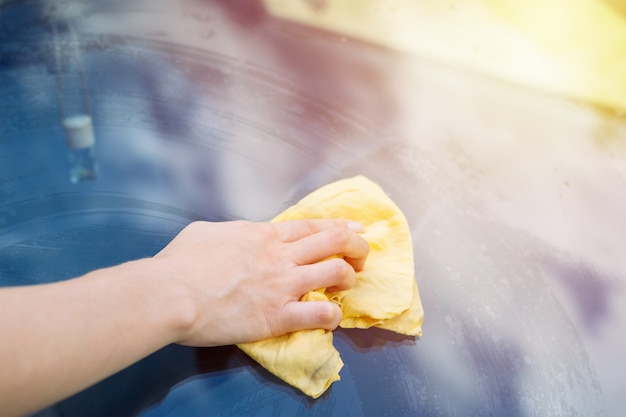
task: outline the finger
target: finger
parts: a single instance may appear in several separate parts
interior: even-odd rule
[[[281,313],[281,324],[278,330],[279,334],[283,334],[301,330],[316,329],[324,329],[332,331],[337,328],[342,318],[342,313],[340,307],[334,303],[329,301],[293,301],[285,305]]]
[[[350,289],[355,285],[356,279],[356,275],[352,266],[347,263],[344,259],[338,258],[333,258],[328,260],[312,264],[303,265],[296,268],[297,274],[297,278],[291,281],[296,285],[295,292],[302,294],[323,288],[327,288],[332,292]]]
[[[303,238],[290,244],[288,249],[291,259],[299,265],[315,263],[333,256],[341,256],[357,271],[362,270],[369,250],[369,246],[366,240],[358,234],[351,231],[344,227],[335,227]]]
[[[363,227],[360,223],[349,220],[339,219],[305,219],[301,220],[290,220],[274,223],[273,224],[280,240],[285,243],[290,243],[319,232],[337,227],[343,227],[358,233],[363,231]]]

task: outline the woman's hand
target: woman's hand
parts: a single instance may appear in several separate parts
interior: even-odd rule
[[[160,262],[168,282],[184,292],[185,305],[179,305],[186,322],[177,343],[198,346],[212,346],[254,341],[302,329],[323,328],[333,331],[341,320],[341,309],[332,302],[298,301],[306,292],[323,288],[341,290],[351,288],[355,282],[355,272],[363,268],[369,249],[367,242],[358,233],[362,228],[361,224],[340,220],[296,220],[277,223],[256,223],[241,221],[216,223],[196,222],[189,225],[155,257],[154,261]]]

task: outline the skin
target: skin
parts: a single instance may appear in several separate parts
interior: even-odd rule
[[[0,408],[3,416],[24,415],[45,407],[71,395],[111,375],[171,343],[196,346],[215,346],[254,341],[298,330],[318,328],[334,330],[341,320],[341,308],[330,302],[300,302],[300,297],[309,291],[321,288],[348,289],[355,284],[355,272],[363,268],[369,249],[367,242],[360,236],[361,226],[357,223],[340,220],[300,220],[273,224],[238,221],[217,223],[197,222],[188,225],[159,253],[153,257],[91,272],[81,277],[51,284],[0,289],[0,331],[2,335],[0,346]]]

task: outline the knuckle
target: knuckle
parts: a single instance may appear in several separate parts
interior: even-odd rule
[[[330,302],[324,303],[319,307],[317,314],[317,318],[320,324],[329,330],[334,330],[338,326],[341,319],[341,312],[338,307],[338,306]]]
[[[350,265],[341,258],[335,258],[328,261],[330,265],[331,271],[331,275],[335,278],[343,278],[348,275],[351,269]]]
[[[348,265],[347,268],[347,273],[344,275],[344,279],[342,287],[346,289],[349,289],[353,287],[356,283],[356,274],[353,268]]]
[[[272,270],[276,270],[279,267],[285,266],[287,260],[286,259],[283,252],[275,248],[268,248],[264,252],[262,261],[261,265],[268,265]]]
[[[257,229],[260,237],[264,239],[265,240],[269,240],[276,239],[278,233],[274,225],[270,223],[257,223]]]
[[[308,236],[314,233],[313,227],[308,220],[288,220],[282,223],[285,227],[284,241],[288,242],[292,242],[298,240],[302,236]]]
[[[314,222],[309,219],[305,219],[298,221],[298,226],[301,227],[304,234],[309,235],[313,234],[318,232],[319,230]]]
[[[350,236],[348,231],[346,229],[337,227],[338,228],[334,228],[330,231],[330,235],[329,239],[334,248],[340,249],[344,249],[348,244],[350,240]]]
[[[257,223],[245,221],[238,221],[241,227],[246,228],[246,233],[252,242],[263,245],[270,242],[276,241],[278,233],[274,225],[270,223],[266,223],[262,222]]]
[[[353,287],[356,282],[356,275],[354,270],[346,261],[341,258],[336,258],[329,261],[331,269],[331,279],[336,287],[343,289],[348,289]]]

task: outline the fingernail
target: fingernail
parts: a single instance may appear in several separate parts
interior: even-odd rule
[[[364,230],[364,228],[362,224],[358,222],[352,221],[347,224],[347,226],[348,228],[353,231],[357,233],[365,231]]]

